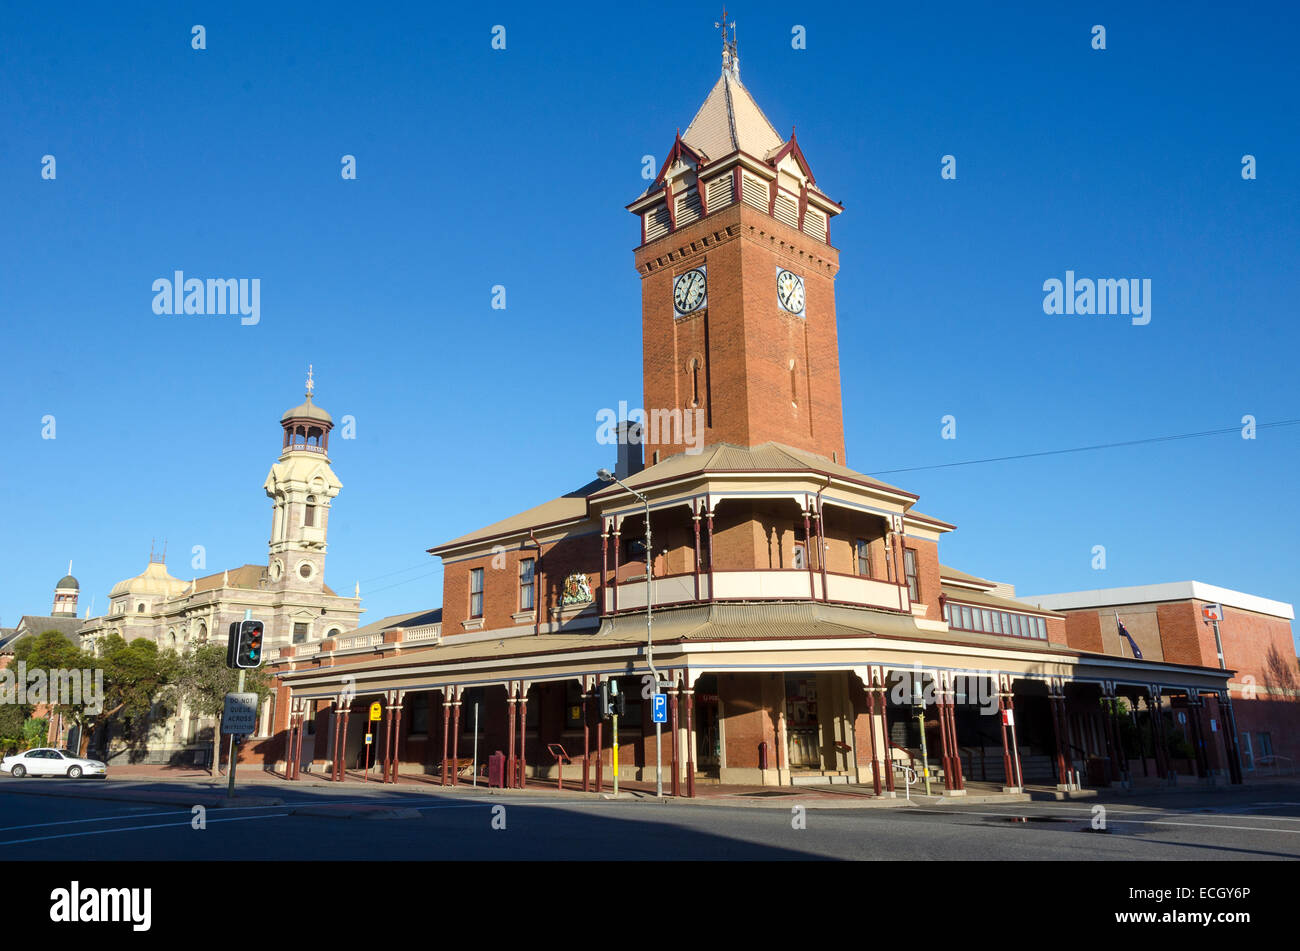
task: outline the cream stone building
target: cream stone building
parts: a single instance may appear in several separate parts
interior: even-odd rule
[[[343,486],[329,464],[328,441],[334,423],[330,414],[313,403],[313,381],[308,377],[306,401],[282,414],[282,449],[262,486],[273,506],[266,564],[247,564],[188,580],[171,576],[163,558],[152,554],[144,571],[113,586],[106,614],[86,620],[77,631],[87,649],[96,651],[106,636],[116,633],[129,641],[142,637],[179,652],[210,642],[225,644],[230,626],[248,612],[267,623],[266,658],[273,661],[286,647],[311,645],[355,631],[362,611],[358,587],[351,597],[338,595],[324,581],[330,507]],[[182,709],[179,715],[163,718],[150,726],[147,740],[132,754],[137,762],[203,762],[210,753],[214,721],[197,717]],[[115,734],[107,751],[110,756],[125,755],[126,742]],[[270,721],[269,703],[258,732]]]

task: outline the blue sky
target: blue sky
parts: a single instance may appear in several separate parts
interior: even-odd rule
[[[0,394],[0,622],[45,611],[69,559],[98,613],[112,584],[145,568],[152,539],[167,540],[171,573],[189,579],[193,545],[205,546],[208,571],[265,559],[271,508],[260,487],[279,450],[279,413],[300,401],[307,364],[314,364],[319,404],[356,420],[356,439],[332,441],[333,465],[345,486],[333,509],[326,579],[342,593],[360,580],[367,620],[441,603],[441,575],[425,548],[581,485],[613,455],[595,442],[595,411],[641,400],[640,283],[631,263],[638,222],[622,208],[643,189],[641,156],[662,157],[715,82],[720,66],[714,4],[478,7],[182,4],[10,8],[0,46],[0,315],[5,329]],[[735,3],[743,80],[778,130],[797,129],[820,186],[847,209],[833,224],[848,464],[868,472],[1203,430],[1299,417],[1295,365],[1298,192],[1294,10],[1283,4],[1222,11],[1189,3],[1145,12],[1110,3],[885,10]],[[922,496],[917,509],[959,525],[940,547],[944,563],[1040,592],[1195,579],[1297,603],[1297,427],[1107,451],[885,476]],[[179,268],[190,276],[260,278],[261,321],[153,314],[151,283]],[[1044,315],[1042,283],[1070,269],[1082,276],[1152,280],[1152,321]],[[1256,155],[1258,180],[1242,181],[1242,155]],[[957,180],[939,178],[942,155],[957,157]],[[357,180],[340,178],[342,155],[357,156]],[[207,49],[191,50],[191,25],[206,26]],[[1092,25],[1107,27],[1107,49],[1090,48]],[[945,414],[957,417],[957,440],[939,438]],[[494,284],[507,287],[507,309],[489,307]],[[41,180],[43,155],[55,155],[57,179]],[[1107,570],[1092,569],[1092,546],[1106,546]],[[506,27],[506,50],[490,48],[493,25]],[[807,49],[791,48],[794,25],[806,27]],[[56,439],[41,439],[45,415],[56,417]]]

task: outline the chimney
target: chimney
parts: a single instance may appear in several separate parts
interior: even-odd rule
[[[636,421],[621,420],[618,424],[618,445],[615,475],[622,480],[643,471],[644,467],[642,444],[643,426]]]

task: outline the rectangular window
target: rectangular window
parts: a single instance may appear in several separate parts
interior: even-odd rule
[[[305,527],[315,527],[315,506],[311,504],[307,504],[305,507],[305,514],[304,523]]]
[[[951,605],[945,602],[943,609],[944,620],[951,625],[952,621],[951,615],[952,609]]]
[[[479,618],[483,616],[483,596],[484,568],[472,568],[470,578],[470,618]]]
[[[1258,732],[1257,737],[1256,750],[1258,755],[1262,757],[1273,756],[1273,746],[1270,732]]]
[[[521,559],[520,566],[520,591],[519,602],[521,611],[526,611],[534,609],[535,581],[535,559]]]
[[[296,622],[293,626],[292,644],[301,644],[307,641],[309,624],[301,622]]]
[[[1046,630],[1045,619],[1041,618],[1035,618],[1037,627],[1037,635],[1039,639],[1046,639],[1047,635]]]
[[[856,552],[857,574],[862,577],[872,577],[871,571],[868,542],[864,539],[858,539],[856,542]]]
[[[914,602],[920,601],[919,583],[916,552],[914,549],[906,548],[904,554],[906,580],[910,598]]]
[[[999,612],[993,612],[992,617],[992,633],[999,634],[1003,633],[1002,620],[1003,615]]]
[[[1011,614],[1002,611],[1001,616],[1002,632],[1006,634],[1011,634]]]
[[[960,626],[967,630],[973,630],[972,623],[971,611],[969,607],[963,606],[961,608],[961,613],[962,617]]]
[[[794,544],[793,552],[792,567],[797,570],[807,568],[805,545],[801,541]]]

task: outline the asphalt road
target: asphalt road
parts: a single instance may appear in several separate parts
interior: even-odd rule
[[[1300,858],[1300,784],[1267,786],[1244,791],[1212,791],[1103,799],[1105,829],[1096,829],[1095,803],[1087,800],[1009,804],[959,804],[884,809],[806,808],[799,823],[797,795],[774,804],[686,804],[681,802],[578,800],[514,793],[262,787],[261,794],[283,797],[285,804],[206,808],[201,829],[190,806],[55,797],[70,780],[0,778],[0,861],[313,859],[317,860],[515,860],[519,859],[728,860],[742,859],[933,860],[1223,860]],[[149,787],[177,795],[211,796],[210,785],[170,782]]]

